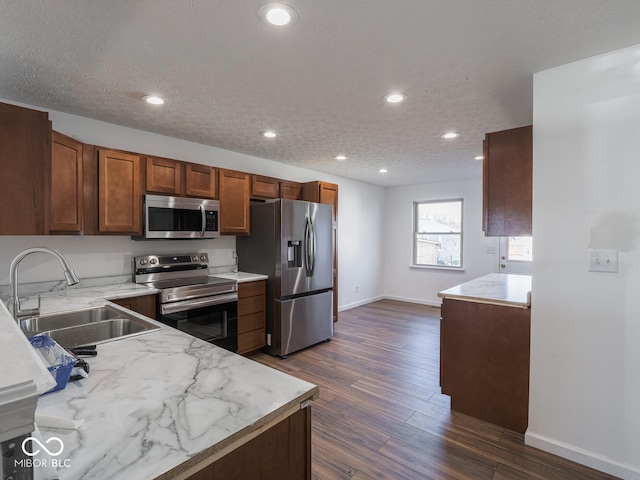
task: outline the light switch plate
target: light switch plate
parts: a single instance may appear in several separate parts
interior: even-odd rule
[[[597,272],[618,273],[618,250],[610,250],[594,249],[589,251],[589,271],[593,272]]]

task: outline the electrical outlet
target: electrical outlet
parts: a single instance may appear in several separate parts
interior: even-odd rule
[[[489,254],[495,254],[496,252],[496,251],[495,247],[489,246],[490,247],[486,247],[486,253]]]
[[[597,272],[618,273],[618,250],[589,250],[589,266],[588,270],[592,272]]]

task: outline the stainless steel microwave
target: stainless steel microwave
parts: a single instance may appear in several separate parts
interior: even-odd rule
[[[164,239],[182,239],[215,238],[220,236],[219,201],[216,200],[155,195],[144,195],[144,216],[145,238]]]

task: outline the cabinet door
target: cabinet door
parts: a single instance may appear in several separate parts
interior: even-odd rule
[[[241,172],[226,170],[220,170],[219,186],[220,188],[220,216],[221,234],[241,235],[250,233],[250,183],[248,174]]]
[[[302,184],[297,182],[285,181],[280,180],[280,198],[287,199],[298,200],[302,198]]]
[[[279,198],[280,193],[279,182],[277,179],[256,175],[251,175],[251,197],[262,198],[268,198],[272,199]]]
[[[3,210],[0,216],[0,235],[40,235],[45,233],[45,207],[46,203],[45,178],[51,156],[51,125],[47,113],[11,105],[0,103],[0,167],[2,174],[0,178],[0,204]]]
[[[50,174],[51,175],[50,212],[49,233],[81,233],[83,226],[83,143],[54,131],[52,135],[52,154]]]
[[[124,307],[128,309],[146,316],[153,319],[156,319],[157,304],[158,296],[153,294],[151,295],[146,295],[112,300],[112,302]]]
[[[139,156],[116,151],[100,149],[98,153],[98,232],[103,233],[141,235],[142,231],[141,224],[142,204],[141,199],[140,164]]]
[[[215,199],[217,198],[216,179],[216,169],[209,166],[188,163],[185,166],[185,194],[189,196]]]
[[[485,156],[483,162],[483,207],[485,234],[489,236],[531,236],[532,230],[532,126],[527,126],[509,130],[487,134],[484,143]]]
[[[182,162],[174,160],[154,157],[146,157],[146,192],[166,194],[180,195],[182,188]]]

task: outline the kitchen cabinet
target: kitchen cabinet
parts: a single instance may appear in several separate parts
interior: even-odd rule
[[[521,433],[525,433],[528,423],[530,332],[530,309],[444,298],[441,311],[440,378],[442,393],[451,396],[451,409]]]
[[[256,198],[275,199],[280,197],[280,185],[278,179],[256,175],[251,175],[251,197]]]
[[[48,181],[47,177],[51,158],[51,124],[47,113],[7,104],[0,103],[0,170],[2,174],[0,182],[0,204],[4,207],[0,219],[0,235],[41,235],[48,231]]]
[[[141,221],[142,205],[140,170],[140,156],[114,150],[98,149],[98,233],[137,235],[142,235],[142,225]]]
[[[147,295],[111,300],[114,303],[153,319],[156,319],[157,311],[157,303],[158,299],[156,294],[150,294],[152,295]]]
[[[209,166],[189,163],[185,164],[185,194],[192,197],[218,199],[216,176],[217,174],[217,169]]]
[[[145,159],[146,172],[145,173],[145,191],[148,193],[154,193],[176,195],[181,195],[182,191],[182,174],[183,166],[182,162],[174,160],[148,156]]]
[[[333,301],[333,318],[336,323],[338,319],[338,282],[339,278],[338,273],[337,226],[338,196],[338,185],[326,182],[318,181],[313,181],[302,184],[302,199],[308,201],[333,205]]]
[[[248,235],[250,232],[250,181],[249,174],[242,172],[221,169],[219,173],[220,226],[222,234],[242,235]]]
[[[80,234],[83,229],[83,144],[75,139],[66,136],[58,132],[52,131],[52,149],[50,174],[49,233]]]
[[[266,429],[246,443],[211,463],[206,459],[201,463],[207,465],[200,469],[197,463],[191,470],[199,470],[188,477],[181,477],[190,480],[233,480],[256,479],[280,479],[311,480],[311,406],[297,410],[285,419]]]
[[[302,184],[297,182],[288,181],[280,180],[279,185],[280,194],[280,198],[286,199],[299,200],[302,198]]]
[[[483,144],[483,229],[486,236],[532,236],[532,125],[518,128],[486,134]]]
[[[266,342],[266,279],[252,282],[238,283],[238,353],[243,354],[260,349],[265,346]]]

